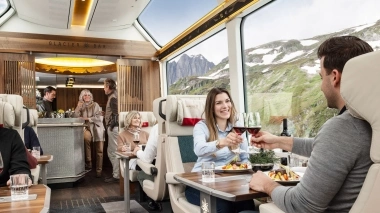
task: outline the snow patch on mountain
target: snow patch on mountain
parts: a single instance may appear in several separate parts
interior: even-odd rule
[[[300,41],[301,45],[305,46],[309,46],[314,44],[318,42],[318,40],[302,40]]]
[[[284,56],[279,62],[286,62],[301,55],[305,53],[305,52],[301,50],[299,51],[293,52]]]
[[[258,48],[260,49],[256,49],[248,53],[249,54],[265,54],[272,50],[271,48]]]
[[[368,23],[370,24],[365,24],[357,27],[351,28],[354,29],[354,32],[357,32],[362,30],[368,27],[370,27],[374,25],[376,23]]]
[[[315,66],[302,66],[301,69],[306,70],[308,74],[318,74],[320,69],[320,65],[318,64],[313,65]]]

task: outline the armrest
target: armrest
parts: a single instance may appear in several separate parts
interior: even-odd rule
[[[178,174],[173,172],[169,172],[165,174],[166,183],[169,184],[181,184],[176,180],[174,179],[174,175]]]
[[[137,159],[137,164],[142,170],[143,171],[147,174],[150,175],[155,175],[153,176],[157,175],[158,170],[157,169],[153,164],[148,163],[141,161],[143,160]]]
[[[285,213],[280,209],[273,203],[267,203],[265,204],[261,204],[259,207],[260,213]]]

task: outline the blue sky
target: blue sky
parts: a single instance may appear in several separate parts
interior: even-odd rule
[[[243,33],[245,48],[249,48],[275,40],[304,39],[317,35],[329,33],[351,27],[374,22],[380,19],[380,12],[377,11],[380,6],[380,1],[376,0],[367,0],[363,1],[351,0],[277,0],[260,9],[252,14],[245,20]],[[168,0],[162,1],[156,0],[152,0],[153,3],[158,5],[159,11],[152,14],[151,24],[155,30],[152,32],[159,32],[164,40],[169,41],[217,5],[216,0],[193,0],[189,1],[181,0]],[[216,64],[228,55],[227,48],[226,32],[222,30],[221,34],[214,37],[189,50],[186,54],[195,55],[200,53],[208,59]],[[159,24],[164,22],[164,26]]]

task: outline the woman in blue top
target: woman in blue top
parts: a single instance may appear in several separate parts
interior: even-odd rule
[[[215,166],[221,166],[226,164],[233,160],[236,154],[231,151],[239,147],[243,150],[247,150],[248,144],[245,137],[244,138],[233,132],[232,128],[236,121],[237,113],[229,92],[222,88],[212,88],[207,96],[204,113],[205,113],[205,119],[196,124],[193,131],[194,143],[194,152],[199,157],[192,171],[193,172],[197,172],[201,171],[202,162],[215,162]],[[253,200],[234,202],[228,201],[217,198],[217,213],[229,213],[238,212],[244,210],[254,210],[254,204]],[[185,192],[187,200],[192,204],[200,206],[200,191],[187,186]],[[248,153],[242,153],[239,155],[241,162],[248,162]]]

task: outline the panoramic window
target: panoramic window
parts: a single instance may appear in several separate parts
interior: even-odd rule
[[[380,6],[380,2],[376,0],[361,1],[349,0],[338,0],[334,1],[324,0],[312,0],[296,1],[276,0],[246,17],[242,26],[246,83],[247,111],[260,112],[263,129],[279,135],[282,130],[282,120],[287,117],[290,133],[295,136],[302,137],[314,137],[324,122],[339,112],[328,108],[324,95],[320,89],[321,81],[319,74],[320,68],[319,60],[316,53],[319,46],[325,39],[333,36],[350,35],[355,35],[366,41],[377,51],[380,47],[380,14],[377,10]]]
[[[140,15],[138,20],[143,27],[158,44],[158,45],[162,46],[166,44],[171,40],[193,24],[213,9],[218,5],[217,0],[167,0],[163,1],[157,0],[151,0],[148,5]]]
[[[224,87],[229,89],[229,72],[228,57],[227,34],[225,29],[224,29],[206,40],[167,62],[167,72],[168,94],[172,95],[175,94],[181,94],[202,95],[207,94],[212,87]]]
[[[9,9],[10,5],[8,1],[9,0],[0,0],[0,17],[4,15],[5,12]]]

